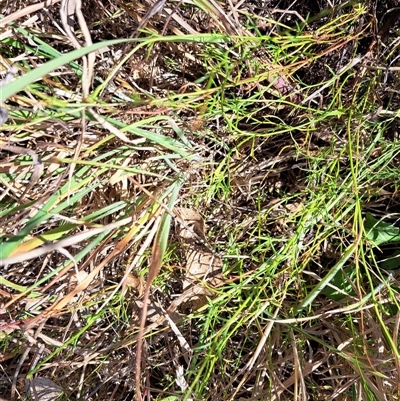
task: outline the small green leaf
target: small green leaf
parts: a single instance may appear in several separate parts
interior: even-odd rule
[[[391,224],[387,223],[383,221],[376,220],[370,213],[367,213],[365,221],[364,226],[366,233],[367,238],[371,241],[377,246],[379,246],[383,244],[400,242],[400,228],[396,227]]]

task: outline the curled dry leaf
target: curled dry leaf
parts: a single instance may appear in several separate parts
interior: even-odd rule
[[[144,292],[145,282],[143,278],[135,276],[131,273],[130,272],[124,281],[123,286],[124,290],[126,288],[137,291],[139,299],[142,296]]]
[[[181,220],[181,223],[178,229],[178,234],[185,248],[186,260],[185,277],[183,283],[183,288],[184,292],[188,291],[196,286],[200,285],[204,287],[204,291],[199,294],[194,294],[185,304],[195,310],[206,304],[206,296],[213,296],[213,291],[208,287],[218,287],[223,283],[222,276],[222,262],[220,257],[210,250],[206,243],[205,228],[204,220],[200,214],[192,209],[186,208],[177,208],[176,211]]]

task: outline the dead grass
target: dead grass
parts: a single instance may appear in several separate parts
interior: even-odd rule
[[[397,34],[399,14],[395,2],[294,2],[279,1],[240,3],[205,1],[158,2],[158,8],[138,2],[92,0],[83,3],[81,18],[75,9],[73,30],[66,22],[65,2],[28,9],[24,2],[0,5],[9,25],[0,22],[0,61],[4,75],[15,62],[20,70],[14,80],[0,89],[9,116],[0,135],[0,300],[0,395],[8,400],[30,399],[26,385],[45,377],[62,388],[61,400],[399,400],[399,318],[397,261],[399,180]],[[92,57],[83,53],[91,43],[105,43]],[[31,390],[31,399],[40,399],[40,395]],[[131,38],[129,42],[106,41]]]

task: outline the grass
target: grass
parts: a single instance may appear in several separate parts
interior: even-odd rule
[[[61,400],[356,400],[398,400],[399,345],[398,222],[398,102],[395,20],[388,32],[383,27],[394,12],[390,6],[354,1],[317,7],[298,1],[291,10],[271,1],[267,9],[221,3],[222,10],[208,2],[168,4],[145,24],[138,37],[129,39],[145,12],[131,10],[122,0],[92,12],[84,7],[85,20],[74,32],[83,48],[74,48],[43,11],[41,20],[23,25],[23,18],[2,29],[0,59],[4,73],[16,62],[20,74],[0,89],[3,103],[10,113],[0,136],[0,298],[0,394],[7,399],[29,399],[24,382],[46,377],[63,389]],[[83,57],[97,49],[94,72],[87,96]],[[58,9],[53,5],[48,12],[62,26]],[[96,44],[84,47],[86,28]],[[206,225],[196,217],[184,217],[183,209],[202,216]],[[380,40],[374,41],[373,31],[380,33]]]

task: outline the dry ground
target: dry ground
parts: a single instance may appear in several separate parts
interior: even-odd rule
[[[0,0],[0,40],[0,61],[4,77],[14,63],[18,68],[1,90],[3,108],[9,111],[0,132],[0,397],[13,400],[46,399],[28,388],[38,378],[50,379],[60,400],[394,400],[400,396],[398,331],[400,323],[398,274],[399,164],[398,126],[399,106],[399,5],[397,1],[205,1],[158,1],[92,0],[52,2]],[[92,43],[102,43],[90,57],[85,50]]]

